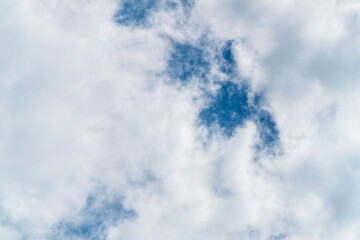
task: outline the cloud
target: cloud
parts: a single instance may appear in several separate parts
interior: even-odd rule
[[[30,0],[25,2],[5,0],[0,2],[0,79],[0,131],[0,236],[7,239],[54,239],[58,238],[131,239],[358,239],[360,234],[357,224],[360,215],[356,208],[358,200],[358,152],[359,93],[357,63],[358,35],[356,25],[358,21],[359,5],[356,1],[237,1],[231,0],[165,1],[86,1]],[[103,191],[96,190],[101,184]]]
[[[94,194],[89,195],[86,200],[86,204],[78,216],[73,216],[73,220],[64,220],[58,223],[58,224],[52,232],[50,239],[105,239],[107,236],[107,230],[110,226],[119,224],[119,222],[131,219],[136,217],[136,213],[133,211],[125,209],[121,203],[121,199],[111,199],[109,202],[109,196],[104,197],[104,191],[99,191]]]

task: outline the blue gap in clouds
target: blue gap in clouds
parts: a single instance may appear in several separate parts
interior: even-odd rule
[[[130,26],[148,26],[149,22],[149,18],[152,13],[156,12],[161,9],[169,10],[176,9],[181,5],[184,10],[189,10],[194,4],[194,0],[163,0],[165,1],[157,0],[123,0],[120,9],[115,13],[114,17],[114,21],[121,25]]]
[[[232,46],[233,48],[233,41],[229,40],[230,41],[227,41],[225,45],[222,49],[221,51],[221,55],[217,57],[220,63],[220,71],[226,74],[230,77],[233,77],[236,73],[236,64],[235,57],[233,53]]]
[[[67,221],[61,221],[54,230],[50,238],[52,240],[65,240],[69,239],[90,240],[97,240],[106,239],[107,234],[106,232],[109,226],[113,226],[123,220],[135,218],[137,214],[132,210],[128,210],[123,207],[121,199],[112,199],[114,200],[100,199],[94,195],[90,195],[87,199],[86,204],[84,208],[76,219]]]
[[[190,80],[195,77],[205,80],[207,75],[210,70],[210,62],[206,59],[206,55],[204,51],[201,47],[196,47],[190,44],[185,44],[173,42],[173,49],[172,53],[168,62],[168,73],[171,79],[175,80],[179,80],[184,83],[188,82]]]
[[[248,93],[247,95],[248,90],[247,86],[240,86],[232,82],[220,82],[220,88],[215,96],[212,96],[211,102],[209,106],[201,111],[199,115],[202,124],[208,127],[215,125],[219,125],[220,129],[226,136],[231,137],[234,133],[235,129],[239,126],[243,126],[246,120],[248,120],[251,116],[252,112],[251,108],[249,104]]]
[[[159,1],[157,0],[125,0],[122,2],[122,6],[120,10],[116,13],[114,17],[116,22],[122,25],[131,26],[142,26],[147,24],[148,22],[148,18],[153,10],[155,10],[157,6]]]
[[[220,87],[215,95],[210,96],[210,104],[200,112],[199,116],[201,123],[209,128],[216,126],[220,127],[220,131],[228,137],[232,137],[237,127],[243,127],[246,121],[254,121],[256,125],[260,141],[255,147],[257,151],[274,148],[279,143],[279,132],[272,116],[268,111],[263,108],[263,97],[261,94],[257,94],[254,99],[250,99],[248,95],[250,88],[247,84],[244,83],[240,85],[230,81],[217,83],[221,86]]]
[[[260,141],[255,147],[258,151],[261,151],[266,149],[266,148],[270,149],[275,147],[279,142],[280,141],[279,136],[279,131],[276,125],[276,123],[271,114],[271,113],[264,109],[263,110],[264,100],[265,102],[263,95],[258,93],[259,94],[256,94],[254,98],[254,102],[255,122],[257,126],[257,130],[259,135]]]
[[[167,10],[172,9],[176,9],[180,6],[185,10],[186,10],[190,9],[193,5],[193,2],[195,1],[187,0],[165,0],[165,5]]]
[[[234,79],[238,79],[237,72],[237,65],[233,51],[233,41],[230,40],[225,43],[220,52],[216,57],[221,72],[225,74],[226,78],[226,81],[216,83],[220,86],[218,90],[214,95],[210,95],[210,102],[207,107],[200,111],[199,116],[201,124],[206,126],[210,129],[214,126],[218,126],[222,133],[228,137],[232,137],[237,127],[243,127],[246,121],[252,121],[256,124],[259,140],[255,147],[257,151],[269,150],[276,147],[279,141],[279,132],[275,122],[270,112],[264,109],[265,101],[264,97],[262,93],[255,93],[255,97],[248,97],[251,89],[248,83],[243,80],[240,84],[233,82]]]
[[[260,142],[255,146],[258,151],[265,150],[263,149],[269,148],[273,148],[278,144],[279,140],[279,132],[277,128],[276,124],[271,115],[268,111],[261,109],[260,109],[257,116],[256,120],[257,128],[259,134]]]
[[[252,112],[252,108],[249,103],[248,95],[249,87],[245,82],[241,86],[231,81],[236,73],[236,63],[233,51],[233,41],[228,40],[221,49],[220,52],[216,57],[216,59],[219,64],[220,71],[225,74],[228,80],[225,82],[218,83],[220,87],[215,96],[211,96],[211,104],[200,112],[199,117],[203,125],[210,127],[214,125],[219,125],[220,129],[226,136],[230,137],[234,134],[234,130],[239,126],[243,126],[246,120],[250,119]]]

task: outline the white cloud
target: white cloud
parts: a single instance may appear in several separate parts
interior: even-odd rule
[[[288,239],[359,239],[360,233],[358,225],[360,214],[357,210],[359,170],[358,164],[360,139],[357,133],[359,118],[358,53],[359,38],[357,30],[359,7],[355,1],[232,1],[197,1],[189,17],[180,10],[159,10],[152,18],[152,27],[136,28],[116,25],[112,18],[118,6],[116,1],[43,1],[39,0],[17,1],[0,1],[0,118],[0,236],[9,239],[45,239],[58,222],[81,211],[87,196],[100,181],[112,194],[124,197],[124,207],[137,211],[137,217],[110,227],[107,239],[268,239],[283,234]],[[202,96],[196,84],[184,86],[169,83],[162,73],[166,68],[171,48],[168,36],[178,41],[196,43],[205,34],[212,44],[204,47],[211,50],[219,41],[235,40],[235,54],[240,74],[250,80],[256,90],[263,90],[279,129],[283,155],[263,156],[256,163],[253,146],[256,139],[256,128],[251,122],[239,130],[230,140],[217,133],[204,143],[206,128],[197,125],[197,115],[205,99],[193,100]]]

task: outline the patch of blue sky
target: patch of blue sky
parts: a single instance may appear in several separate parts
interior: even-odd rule
[[[126,26],[141,27],[149,26],[149,19],[151,15],[155,13],[161,9],[170,10],[176,9],[180,6],[186,11],[192,8],[194,1],[192,0],[123,0],[120,9],[115,13],[114,18],[115,22],[122,25]]]
[[[220,127],[220,129],[226,136],[231,137],[234,133],[236,128],[244,126],[245,121],[249,119],[252,115],[252,111],[251,107],[249,103],[248,92],[248,86],[241,86],[235,83],[229,81],[219,83],[220,87],[215,96],[211,96],[211,101],[208,107],[204,109],[200,112],[199,117],[201,121],[205,126],[209,127],[216,125]]]
[[[276,123],[271,115],[268,111],[261,109],[260,109],[257,114],[256,122],[259,136],[260,140],[260,143],[256,145],[256,150],[261,151],[267,149],[271,149],[275,147],[279,142],[279,131],[277,128]]]
[[[154,10],[158,7],[159,1],[160,0],[124,0],[122,3],[120,10],[116,13],[114,17],[116,22],[122,25],[131,26],[144,26],[148,24],[149,23],[148,21],[149,17]]]
[[[276,148],[280,141],[279,136],[279,131],[277,127],[276,123],[273,117],[270,112],[264,109],[265,102],[265,98],[263,93],[256,93],[254,97],[253,106],[254,104],[254,113],[255,117],[254,119],[257,126],[257,130],[259,135],[260,142],[254,147],[259,151],[267,150],[271,150]]]
[[[236,64],[235,57],[233,51],[233,41],[229,40],[230,41],[227,41],[221,50],[221,53],[218,57],[221,72],[225,73],[226,74],[230,77],[233,77],[236,73]]]
[[[195,77],[200,79],[205,80],[207,75],[210,71],[210,62],[207,58],[206,53],[201,47],[194,46],[190,44],[184,43],[186,44],[175,42],[173,40],[173,49],[168,62],[168,66],[167,71],[170,78],[175,81],[179,80],[184,83],[189,81]]]
[[[52,240],[58,240],[77,239],[81,240],[85,239],[90,240],[99,240],[106,239],[108,227],[116,224],[123,220],[130,219],[136,217],[135,211],[125,209],[122,203],[121,199],[116,199],[108,200],[100,199],[94,195],[90,195],[87,199],[85,207],[74,220],[65,220],[60,222],[55,228],[50,238]]]
[[[276,147],[279,142],[279,131],[273,118],[270,112],[264,109],[262,95],[258,94],[255,99],[250,99],[249,96],[250,87],[245,83],[239,84],[229,81],[217,83],[221,85],[215,95],[210,96],[210,102],[207,107],[200,111],[199,116],[201,123],[211,129],[220,129],[221,133],[228,137],[232,137],[238,127],[244,127],[246,121],[253,121],[256,125],[260,141],[256,145],[255,147],[257,151],[269,150]]]
[[[254,148],[258,151],[270,150],[276,147],[279,142],[279,131],[273,118],[270,112],[264,109],[265,102],[263,93],[255,93],[255,96],[250,98],[249,95],[251,88],[246,80],[239,81],[240,78],[237,72],[237,64],[234,53],[234,41],[230,40],[225,42],[216,55],[214,61],[210,62],[217,64],[221,72],[226,76],[225,81],[215,82],[220,86],[215,94],[209,96],[209,105],[200,111],[199,116],[201,124],[207,126],[211,133],[219,129],[226,137],[232,137],[238,127],[244,127],[246,121],[252,121],[256,124],[259,138],[259,141]],[[185,59],[179,59],[180,62]],[[194,67],[198,67],[196,64]],[[196,70],[191,70],[195,72]]]

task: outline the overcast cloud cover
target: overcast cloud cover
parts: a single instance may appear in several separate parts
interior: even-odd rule
[[[137,0],[0,0],[0,239],[11,240],[141,240],[241,240],[360,239],[360,28],[360,3],[355,0]]]

